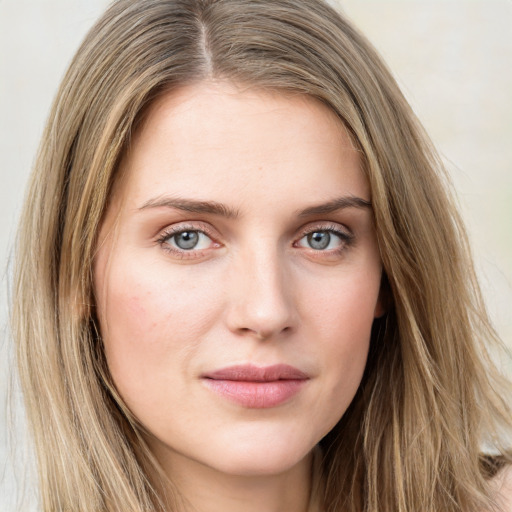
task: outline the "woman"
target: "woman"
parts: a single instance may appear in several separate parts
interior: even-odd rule
[[[122,0],[114,3],[86,37],[61,86],[42,142],[21,225],[17,264],[14,322],[21,379],[38,456],[43,510],[157,510],[486,511],[499,504],[507,511],[507,468],[510,457],[503,434],[511,424],[505,386],[486,354],[491,343],[498,343],[487,319],[476,284],[461,222],[448,197],[440,163],[389,73],[364,37],[322,1],[260,0]]]

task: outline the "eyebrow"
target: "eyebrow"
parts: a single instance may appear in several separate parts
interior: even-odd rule
[[[196,213],[212,214],[231,219],[239,218],[240,214],[238,210],[230,208],[223,204],[215,201],[201,201],[175,197],[161,196],[149,200],[140,207],[138,211],[153,208],[172,208],[187,212]],[[371,202],[359,197],[353,196],[343,196],[321,204],[312,206],[297,212],[298,217],[305,217],[315,215],[332,213],[338,210],[348,208],[371,209]]]
[[[160,207],[172,208],[187,212],[211,214],[229,218],[235,218],[239,217],[239,212],[224,205],[224,204],[213,201],[200,201],[176,197],[161,196],[149,200],[142,205],[138,210],[143,210],[151,208],[162,208]]]
[[[315,215],[332,213],[338,210],[349,208],[370,209],[372,208],[371,202],[359,197],[353,196],[343,196],[321,204],[312,206],[298,212],[298,217],[303,217]]]

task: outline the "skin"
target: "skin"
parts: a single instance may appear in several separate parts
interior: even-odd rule
[[[365,367],[373,318],[383,314],[380,298],[381,265],[370,207],[354,203],[353,197],[370,202],[370,189],[361,167],[361,160],[342,124],[328,108],[312,98],[257,91],[220,81],[195,84],[167,94],[153,105],[121,165],[121,175],[101,229],[94,269],[98,313],[109,368],[120,395],[147,432],[148,444],[192,511],[306,511],[309,496],[312,449],[343,415],[358,388]],[[276,407],[254,408],[234,403],[205,386],[203,374],[232,365],[248,363],[258,366],[285,363],[301,370],[309,377],[296,395]],[[191,205],[183,200],[214,202],[226,211],[184,211]],[[179,230],[199,235],[199,245],[185,251]],[[341,199],[350,205],[330,211],[310,209]],[[310,232],[331,240],[326,248],[312,247]]]
[[[497,495],[497,501],[500,505],[504,511],[508,511],[512,510],[512,466],[508,466],[496,477]]]

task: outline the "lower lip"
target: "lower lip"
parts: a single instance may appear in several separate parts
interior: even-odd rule
[[[263,382],[222,380],[204,378],[203,380],[206,386],[216,393],[229,400],[245,407],[259,409],[276,407],[288,401],[299,392],[302,387],[306,382],[306,379],[294,379]]]

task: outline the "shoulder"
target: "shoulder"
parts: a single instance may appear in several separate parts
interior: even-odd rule
[[[493,479],[493,484],[495,484],[496,494],[496,501],[500,508],[500,512],[512,512],[512,466],[510,465],[502,469]]]

